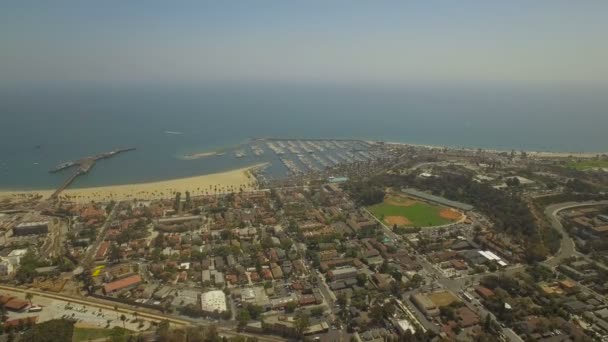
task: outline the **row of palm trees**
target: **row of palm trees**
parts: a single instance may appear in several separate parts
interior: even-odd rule
[[[197,187],[196,192],[192,192],[193,196],[205,196],[229,193],[242,192],[257,187],[257,181],[251,181],[251,182],[235,185],[210,184],[208,189]],[[169,198],[175,195],[178,191],[178,189],[172,188],[168,188],[165,190],[142,191],[126,194],[125,198],[137,200],[139,196],[146,198],[150,197],[161,198]],[[71,201],[90,202],[97,198],[101,197],[105,200],[111,200],[119,196],[112,193],[102,196],[102,193],[94,192],[88,195],[74,195],[64,194],[60,196],[60,199],[66,201]]]

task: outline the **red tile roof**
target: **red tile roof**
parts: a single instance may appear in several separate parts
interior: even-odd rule
[[[95,259],[99,260],[104,259],[110,245],[110,242],[106,241],[104,241],[99,247],[96,254]]]
[[[0,295],[0,304],[5,304],[9,301],[14,298],[14,297],[6,295]]]
[[[479,286],[475,288],[475,289],[478,294],[485,299],[489,298],[493,296],[494,296],[494,292],[492,290],[482,286]]]
[[[4,323],[4,327],[6,328],[11,327],[16,327],[20,325],[21,324],[25,324],[30,323],[28,324],[32,325],[36,324],[38,317],[39,316],[29,316],[31,317],[27,317],[9,320]]]
[[[137,285],[142,282],[142,279],[140,275],[133,275],[128,277],[127,277],[104,285],[104,290],[106,294],[122,289],[132,286]]]
[[[15,298],[14,298],[5,303],[4,305],[6,309],[15,311],[19,311],[23,309],[29,305],[29,302]]]

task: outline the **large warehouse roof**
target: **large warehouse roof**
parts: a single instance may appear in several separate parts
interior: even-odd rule
[[[440,204],[451,207],[459,209],[466,211],[472,210],[474,207],[471,205],[455,201],[450,200],[424,192],[420,191],[410,188],[406,188],[401,190],[408,195]]]
[[[206,312],[211,312],[209,313],[217,312],[219,313],[227,311],[227,307],[225,293],[220,290],[211,291],[201,294],[201,309]]]

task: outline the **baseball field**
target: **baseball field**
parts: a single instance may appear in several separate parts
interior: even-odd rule
[[[428,227],[444,225],[456,221],[462,217],[461,213],[452,209],[419,201],[406,197],[394,195],[387,195],[383,202],[369,207],[368,210],[377,218],[390,226],[396,225],[400,227]]]

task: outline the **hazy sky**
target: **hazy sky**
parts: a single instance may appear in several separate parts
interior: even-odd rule
[[[129,1],[48,1],[2,0],[0,6],[0,84],[11,84],[83,81],[119,82],[164,81],[181,82],[274,80],[300,82],[425,82],[499,81],[608,84],[608,1],[513,0],[505,1],[330,1]]]

